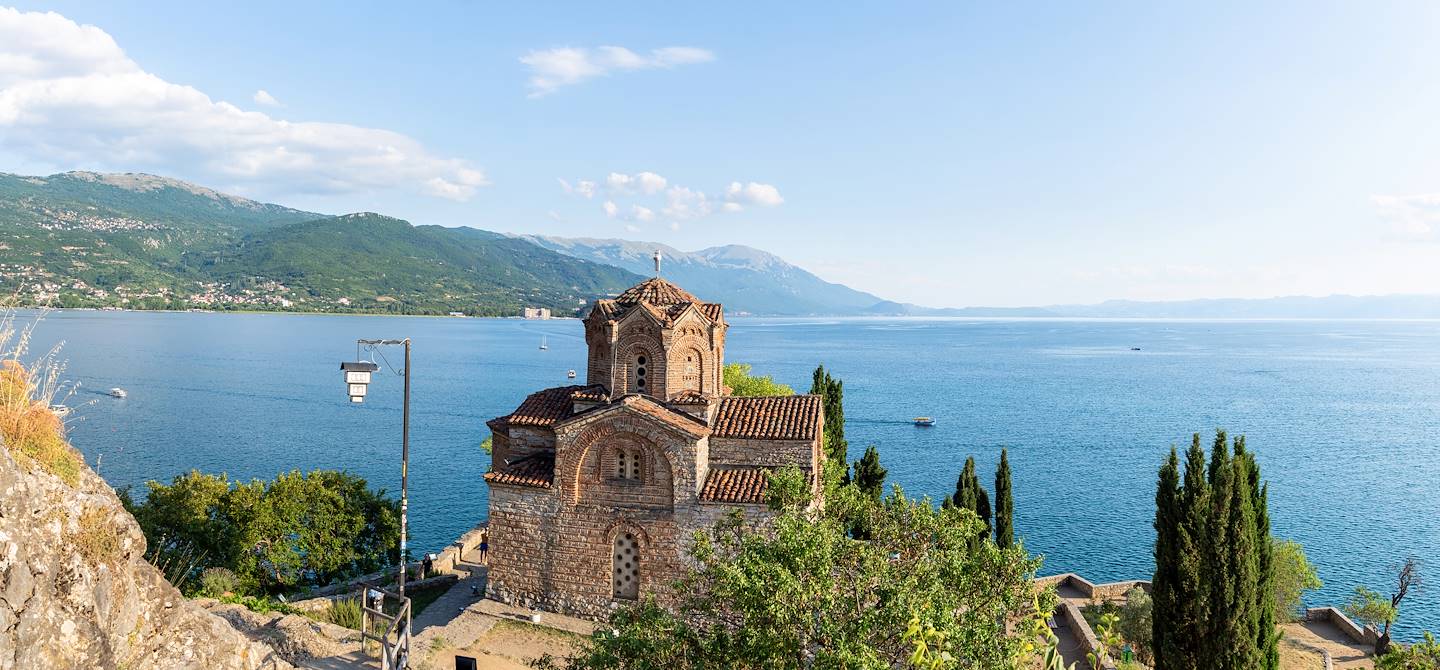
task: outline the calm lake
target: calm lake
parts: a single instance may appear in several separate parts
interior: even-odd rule
[[[1171,445],[1187,446],[1193,431],[1245,433],[1269,480],[1273,534],[1302,542],[1326,585],[1310,604],[1340,604],[1358,583],[1387,592],[1395,563],[1416,555],[1434,586],[1406,600],[1397,632],[1403,640],[1440,627],[1440,322],[923,320],[915,319],[736,319],[727,338],[727,357],[804,391],[817,362],[845,380],[847,431],[852,461],[870,444],[878,445],[891,482],[913,495],[950,493],[966,455],[975,455],[984,481],[990,483],[1001,447],[1008,447],[1014,475],[1017,530],[1030,550],[1045,555],[1044,573],[1075,571],[1095,581],[1147,577],[1150,571],[1155,471]],[[80,383],[69,424],[72,441],[114,486],[136,485],[195,469],[264,479],[289,469],[344,468],[395,492],[399,485],[401,379],[378,373],[363,406],[348,403],[337,363],[355,358],[357,338],[411,338],[415,341],[410,499],[413,547],[436,551],[486,516],[484,421],[511,411],[529,391],[567,383],[566,370],[584,368],[584,342],[580,322],[344,316],[61,311],[48,314],[37,329],[31,358],[62,340],[67,379]],[[937,418],[934,428],[916,428],[909,419],[920,414]],[[126,400],[103,395],[114,385],[129,390]],[[400,349],[384,352],[398,369]]]

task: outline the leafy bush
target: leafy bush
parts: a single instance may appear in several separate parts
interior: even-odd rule
[[[200,575],[200,592],[206,595],[219,598],[228,594],[238,594],[242,591],[239,578],[233,571],[223,567],[211,567],[205,569]]]
[[[1319,588],[1323,585],[1314,566],[1309,563],[1301,545],[1295,541],[1272,539],[1272,563],[1274,567],[1274,581],[1272,586],[1274,594],[1275,620],[1280,622],[1291,621],[1300,618],[1303,595],[1305,591]]]
[[[1429,631],[1423,633],[1423,641],[1410,645],[1397,645],[1376,661],[1376,668],[1380,670],[1440,670],[1440,645]]]
[[[363,612],[359,596],[335,600],[326,612],[325,620],[333,624],[356,630],[360,630],[363,623]]]
[[[324,585],[351,576],[376,571],[398,561],[398,503],[380,491],[370,490],[363,479],[341,472],[318,470],[305,475],[293,470],[270,481],[232,482],[223,475],[209,475],[193,472],[176,477],[169,485],[149,481],[146,501],[130,506],[149,542],[162,550],[200,556],[199,568],[224,567],[236,574],[241,592],[257,588],[264,593],[282,593],[306,586]]]
[[[1153,603],[1149,593],[1137,586],[1130,589],[1126,594],[1126,603],[1120,608],[1118,630],[1123,637],[1135,647],[1136,655],[1141,662],[1147,664],[1151,662],[1151,648],[1153,637]]]
[[[743,363],[727,363],[722,369],[723,384],[731,388],[732,396],[777,396],[794,395],[794,390],[788,386],[777,382],[770,376],[755,376],[751,374],[752,365]]]
[[[293,614],[308,615],[308,613],[292,606],[266,596],[261,597],[232,595],[218,598],[220,602],[242,605],[254,612],[261,613],[277,612],[283,614]]]

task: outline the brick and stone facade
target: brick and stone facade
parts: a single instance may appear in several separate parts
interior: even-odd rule
[[[763,503],[768,472],[789,465],[807,471],[817,486],[822,462],[823,409],[817,396],[750,398],[728,396],[722,382],[726,325],[721,305],[704,302],[658,276],[629,289],[613,300],[599,300],[583,322],[588,346],[587,384],[547,389],[529,395],[513,413],[488,422],[494,436],[489,484],[490,595],[499,600],[563,613],[599,617],[618,604],[652,594],[664,603],[674,597],[672,584],[684,574],[688,539],[738,507],[759,524],[771,514]]]

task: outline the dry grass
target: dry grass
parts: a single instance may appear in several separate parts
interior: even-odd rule
[[[64,366],[56,360],[58,346],[30,366],[23,364],[20,359],[26,353],[34,323],[22,328],[16,328],[14,311],[0,312],[0,438],[21,464],[36,465],[71,485],[77,484],[83,462],[80,456],[66,441],[63,421],[49,409],[60,388],[60,376]]]
[[[111,515],[101,508],[89,507],[84,510],[78,520],[78,530],[70,538],[79,554],[92,564],[107,564],[116,560],[120,554],[121,545],[120,536],[112,521]]]

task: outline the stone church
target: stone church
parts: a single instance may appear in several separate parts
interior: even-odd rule
[[[705,302],[659,276],[655,276],[613,298],[597,301],[583,322],[588,350],[586,384],[546,389],[530,394],[514,412],[487,422],[493,433],[492,469],[484,477],[489,486],[490,597],[550,611],[596,617],[605,615],[613,606],[652,594],[664,603],[673,596],[672,582],[683,576],[692,532],[708,528],[731,510],[741,508],[749,520],[769,516],[764,500],[768,471],[789,464],[809,472],[817,487],[822,459],[822,402],[818,396],[734,397],[722,383],[726,324],[721,304]]]

